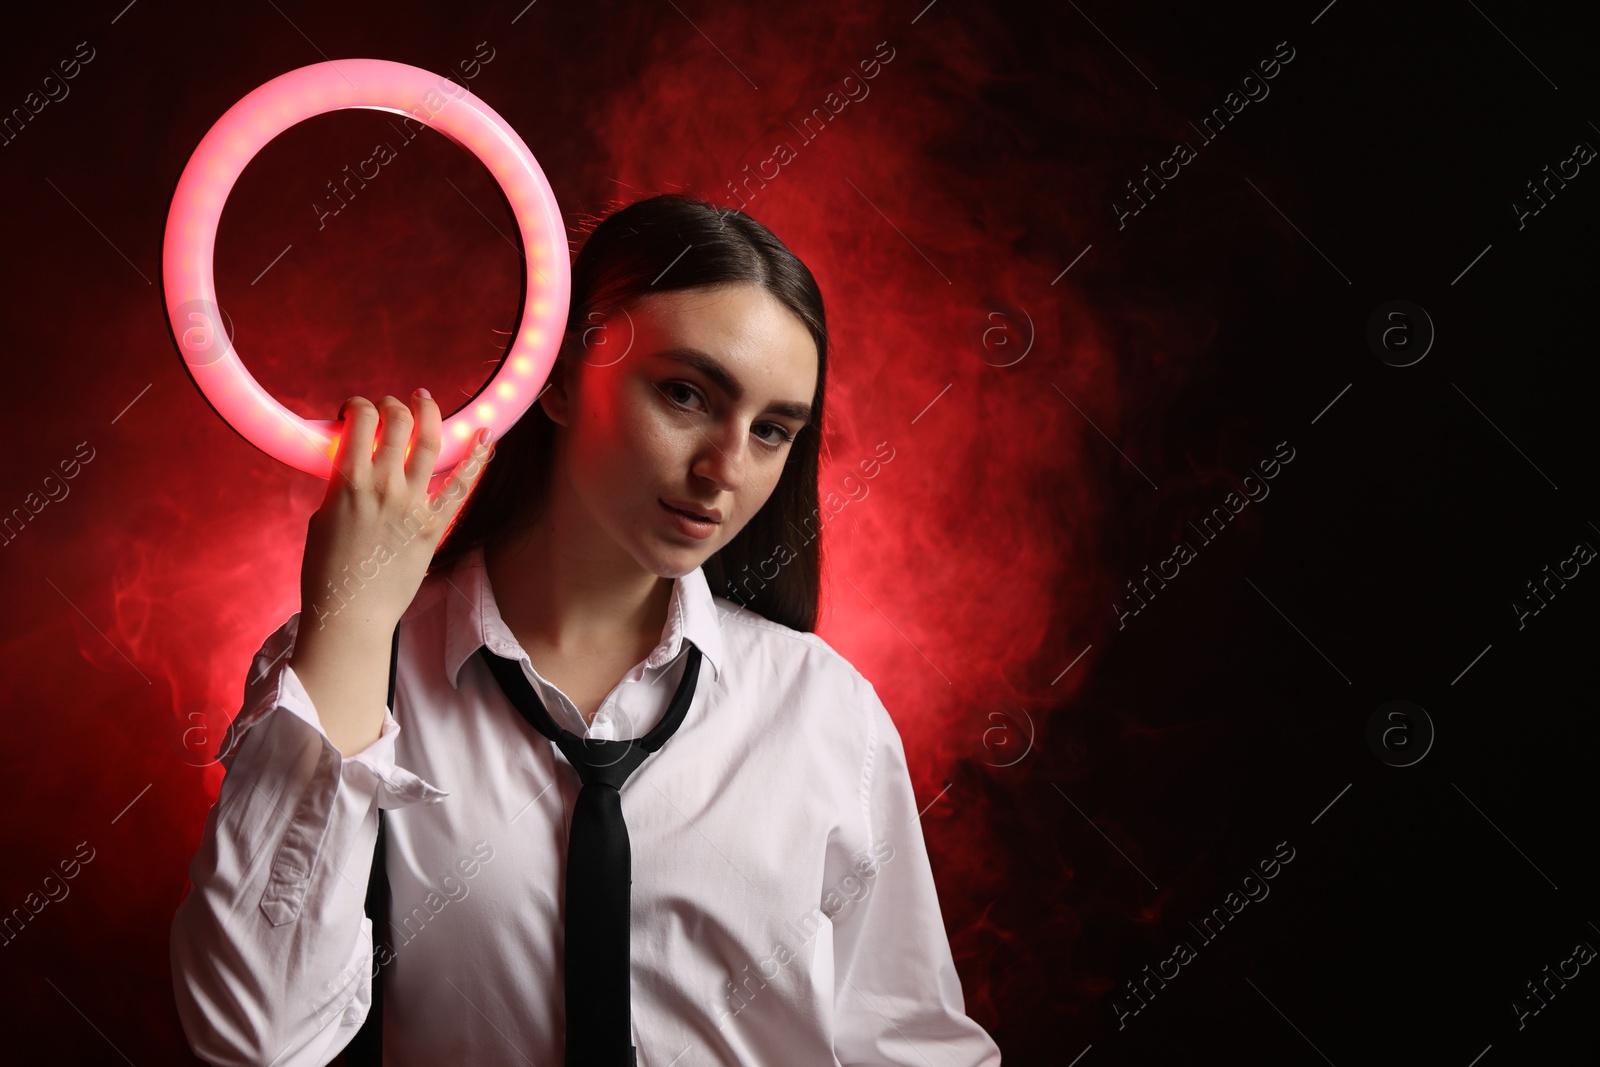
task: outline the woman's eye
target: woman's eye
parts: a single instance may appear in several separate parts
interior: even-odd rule
[[[763,438],[771,444],[778,445],[792,442],[795,437],[779,424],[772,423],[764,424],[767,429],[775,431],[777,436],[770,438]]]
[[[691,397],[695,395],[695,390],[686,384],[681,382],[668,382],[661,387],[664,393],[668,394],[669,398],[676,400],[676,396],[680,391],[685,394]]]

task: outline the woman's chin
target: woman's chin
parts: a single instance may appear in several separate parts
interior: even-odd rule
[[[666,539],[659,539],[657,543],[650,546],[643,552],[635,551],[635,558],[643,569],[660,577],[670,579],[680,578],[692,572],[712,554],[704,545],[693,545],[677,543]]]

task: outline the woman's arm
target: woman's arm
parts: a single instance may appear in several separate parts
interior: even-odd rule
[[[986,1031],[965,1014],[964,997],[947,938],[902,743],[895,725],[868,683],[870,726],[867,808],[871,845],[856,871],[871,888],[861,899],[848,902],[833,918],[835,969],[835,1055],[841,1065],[899,1065],[925,1067],[930,1063],[964,1067],[1000,1067],[1000,1050]]]
[[[428,490],[441,444],[439,405],[422,389],[406,404],[387,394],[376,404],[358,395],[341,405],[342,425],[322,505],[309,519],[300,581],[302,607],[263,645],[247,678],[244,704],[218,755],[228,771],[190,870],[193,889],[179,907],[171,932],[172,977],[182,1024],[196,1053],[215,1063],[271,1063],[276,1067],[319,1067],[332,1059],[357,1031],[370,1005],[372,929],[363,908],[378,826],[376,810],[443,798],[444,792],[393,765],[397,722],[383,702],[393,631],[417,593],[438,544],[490,457],[487,432],[433,495]],[[352,571],[363,581],[346,585]],[[391,545],[402,528],[407,539]]]
[[[276,1067],[320,1067],[333,1059],[360,1027],[370,1006],[372,930],[363,905],[377,833],[377,807],[393,808],[448,795],[393,764],[398,723],[384,707],[382,733],[368,747],[345,758],[330,739],[291,662],[300,617],[298,611],[263,644],[246,679],[244,702],[218,753],[227,771],[218,800],[208,814],[202,842],[189,867],[193,887],[176,912],[169,937],[173,986],[183,1027],[195,1053],[210,1064],[272,1064]]]

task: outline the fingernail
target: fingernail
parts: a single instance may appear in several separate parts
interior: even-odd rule
[[[478,438],[478,444],[481,446],[487,446],[491,441],[493,437],[493,430],[489,427],[484,427],[479,431]]]
[[[432,399],[431,394],[426,388],[418,388],[414,395],[423,399]]]

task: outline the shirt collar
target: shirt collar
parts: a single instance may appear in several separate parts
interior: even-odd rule
[[[487,577],[481,545],[466,552],[445,576],[449,587],[445,592],[445,669],[453,687],[458,688],[461,668],[480,646],[487,645],[492,652],[512,660],[519,659],[519,644],[503,620]],[[714,678],[720,680],[724,650],[719,614],[702,566],[675,580],[661,640],[643,662],[651,669],[671,664],[683,650],[684,639],[696,646],[712,666]]]

